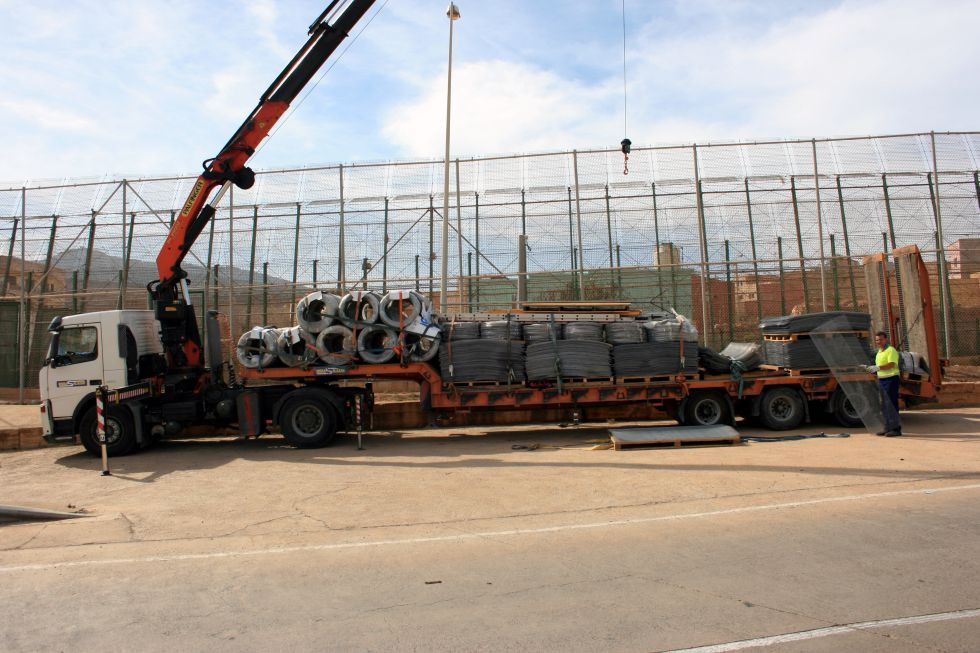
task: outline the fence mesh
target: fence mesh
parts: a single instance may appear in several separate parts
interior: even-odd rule
[[[943,355],[963,362],[980,363],[980,131],[754,143],[718,143],[633,149],[625,177],[619,151],[558,152],[450,161],[449,233],[446,313],[507,309],[518,301],[518,276],[527,276],[527,300],[628,300],[641,309],[672,307],[694,319],[709,346],[757,339],[759,318],[789,313],[866,307],[860,257],[915,243],[931,267]],[[310,289],[417,288],[438,298],[441,285],[443,161],[431,160],[315,167],[261,172],[253,189],[229,193],[185,262],[197,303],[228,313],[233,328],[241,331],[255,324],[291,325],[294,302]],[[34,387],[44,354],[46,321],[53,314],[147,306],[145,285],[156,278],[155,258],[195,177],[144,179],[73,179],[0,190],[0,257],[4,319],[15,319],[17,335],[0,344],[0,357],[14,361],[19,373],[0,375],[2,385]],[[518,236],[526,235],[526,270],[519,270]],[[948,272],[940,289],[940,252]]]

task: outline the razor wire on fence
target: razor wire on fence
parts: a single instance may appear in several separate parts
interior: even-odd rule
[[[201,315],[210,307],[226,312],[239,332],[257,324],[290,324],[294,303],[311,289],[412,288],[432,296],[443,313],[505,310],[524,300],[625,300],[644,310],[674,309],[693,318],[708,345],[722,347],[730,340],[757,340],[757,321],[766,316],[866,306],[861,256],[917,244],[933,269],[933,294],[943,354],[952,358],[980,357],[980,131],[837,139],[684,145],[633,149],[629,176],[623,176],[619,151],[578,151],[460,159],[450,165],[449,242],[442,243],[442,160],[325,166],[260,172],[252,190],[230,192],[184,262]],[[0,346],[0,355],[16,362],[0,376],[0,387],[34,387],[46,344],[45,321],[55,314],[147,307],[146,284],[157,278],[155,259],[195,177],[137,179],[76,179],[0,190],[1,319],[16,325],[17,337]],[[444,250],[448,259],[448,279],[439,277]],[[444,280],[445,305],[438,305]]]

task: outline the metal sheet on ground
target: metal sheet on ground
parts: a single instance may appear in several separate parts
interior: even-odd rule
[[[838,386],[861,421],[870,432],[876,433],[885,430],[880,392],[877,381],[863,372],[863,366],[868,364],[867,355],[856,347],[854,338],[845,333],[847,324],[841,320],[831,319],[810,332],[824,336],[811,338],[819,353],[838,382]]]
[[[634,428],[609,429],[610,437],[617,448],[624,446],[657,445],[702,442],[726,442],[737,443],[739,439],[739,432],[729,425],[705,426],[650,427]]]

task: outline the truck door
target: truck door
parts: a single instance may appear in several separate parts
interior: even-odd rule
[[[98,324],[66,326],[53,336],[46,364],[42,371],[42,382],[47,389],[47,395],[51,403],[51,415],[53,419],[63,419],[72,417],[74,409],[81,399],[103,383],[104,375],[101,332]]]

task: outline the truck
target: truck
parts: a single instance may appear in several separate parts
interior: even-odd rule
[[[204,316],[202,337],[181,263],[215,212],[215,207],[232,184],[248,190],[256,177],[246,163],[286,109],[372,5],[374,0],[333,0],[310,27],[309,38],[261,97],[257,105],[217,155],[206,160],[156,260],[158,277],[147,286],[153,310],[113,310],[58,317],[51,321],[49,350],[39,377],[44,438],[50,443],[79,441],[90,452],[99,456],[103,444],[97,432],[97,394],[104,402],[104,441],[109,456],[122,456],[147,447],[163,437],[176,437],[194,427],[235,428],[245,438],[279,430],[287,442],[298,447],[325,446],[340,433],[363,427],[374,404],[373,382],[390,378],[418,382],[422,408],[435,415],[455,412],[560,408],[575,412],[586,407],[641,403],[660,408],[683,424],[702,425],[733,423],[736,415],[757,419],[772,429],[790,429],[815,417],[814,411],[829,413],[848,426],[860,424],[863,407],[844,391],[849,380],[873,380],[864,370],[766,368],[748,374],[695,374],[508,384],[458,384],[446,382],[432,363],[352,364],[341,367],[317,364],[294,368],[238,369],[222,350],[220,316],[211,310]],[[919,251],[913,246],[872,257],[865,260],[869,304],[875,323],[888,329],[893,341],[916,347],[927,363],[928,373],[903,372],[901,389],[907,403],[934,401],[942,381],[928,273]],[[522,306],[507,311],[508,320],[583,320],[583,315],[559,306],[545,309]],[[632,319],[630,310],[606,314],[591,312],[585,319]],[[500,318],[499,314],[463,316],[459,319]],[[890,290],[897,282],[898,303]]]

